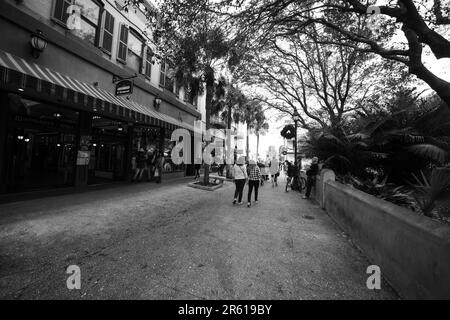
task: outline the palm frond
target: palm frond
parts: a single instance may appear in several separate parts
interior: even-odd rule
[[[441,164],[444,164],[447,160],[449,156],[449,154],[446,150],[434,145],[430,144],[417,144],[415,145],[409,146],[405,148],[406,150],[419,156],[430,160],[435,161]]]

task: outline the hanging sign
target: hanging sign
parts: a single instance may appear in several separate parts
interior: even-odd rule
[[[121,80],[116,83],[116,87],[115,94],[117,96],[124,95],[128,95],[132,93],[133,91],[133,81],[129,80]]]

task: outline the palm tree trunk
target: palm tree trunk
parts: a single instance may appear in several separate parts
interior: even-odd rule
[[[259,141],[260,137],[259,132],[256,133],[257,137],[257,148],[256,152],[257,150],[256,155],[257,153],[257,160],[259,157]]]
[[[247,131],[246,138],[246,160],[249,161],[249,127],[247,122],[246,124],[246,133]]]
[[[212,69],[208,70],[207,69],[206,80],[206,103],[205,107],[206,111],[206,117],[205,122],[206,130],[210,129],[210,124],[211,110],[213,97],[214,83],[214,73]],[[209,183],[210,164],[205,163],[204,178],[203,182],[206,187]]]

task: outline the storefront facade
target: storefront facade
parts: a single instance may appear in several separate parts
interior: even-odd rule
[[[168,89],[158,85],[166,74],[161,72],[157,63],[150,66],[143,64],[135,73],[133,93],[126,96],[116,96],[113,78],[133,76],[133,70],[138,52],[130,50],[131,63],[118,62],[115,51],[107,55],[91,44],[86,45],[86,40],[67,34],[49,20],[38,19],[31,7],[6,2],[0,3],[0,27],[4,32],[5,38],[0,47],[0,193],[19,192],[70,186],[82,186],[127,180],[132,176],[135,164],[133,160],[138,150],[144,149],[150,153],[158,150],[163,151],[166,159],[164,169],[165,175],[184,175],[191,170],[185,165],[174,165],[170,159],[170,152],[175,143],[170,140],[172,131],[177,128],[184,128],[193,131],[194,123],[202,116],[195,106],[183,100],[183,88]],[[37,29],[42,30],[49,44],[37,59],[30,50],[30,34]],[[114,11],[109,1],[94,1],[102,6],[103,17]],[[60,1],[54,1],[48,12],[52,15]],[[112,39],[122,43],[121,34],[112,33]],[[121,30],[122,22],[109,30]]]

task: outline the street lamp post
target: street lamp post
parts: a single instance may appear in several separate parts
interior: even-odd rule
[[[297,137],[298,123],[300,119],[300,116],[296,110],[293,117],[293,118],[295,126],[294,146],[294,165],[296,169],[296,170],[292,184],[293,184],[293,189],[298,190],[299,190],[299,183],[298,176],[299,172],[298,163],[297,156],[298,158],[297,152],[298,154],[297,145],[298,145],[297,141]]]

